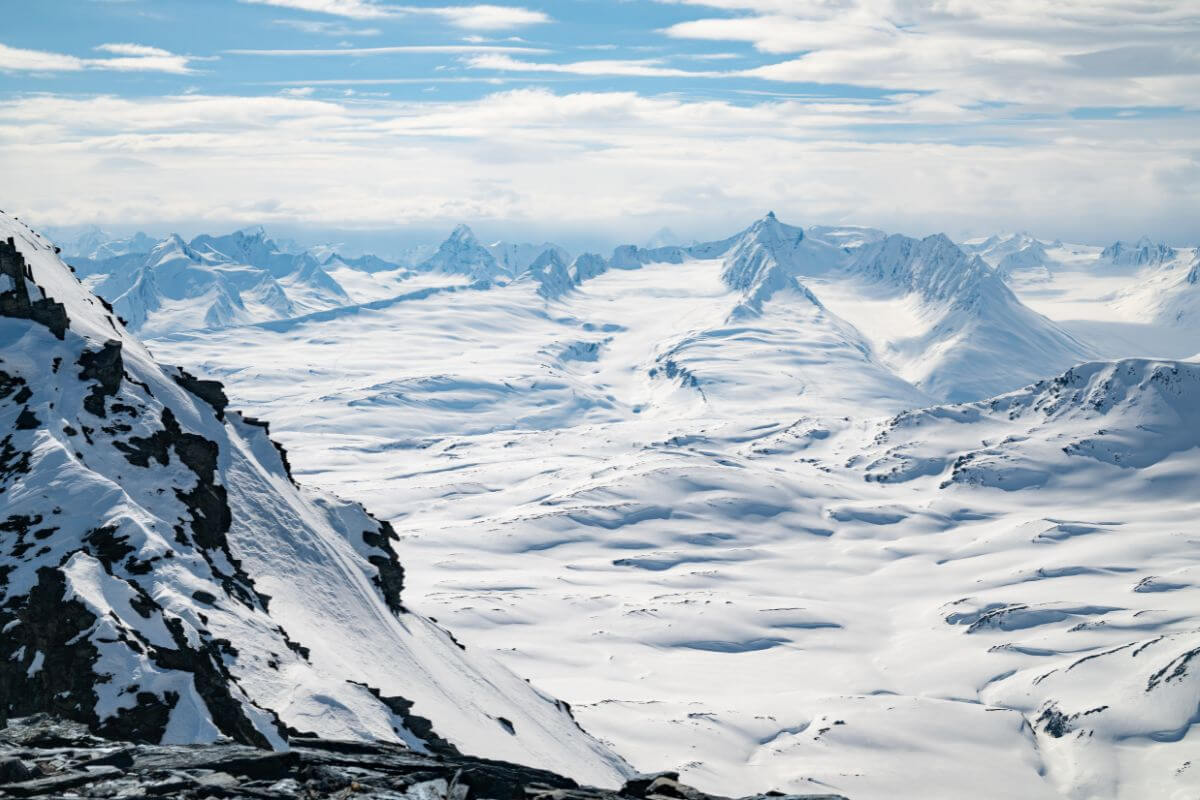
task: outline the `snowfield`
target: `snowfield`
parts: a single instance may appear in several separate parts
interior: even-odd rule
[[[570,705],[581,725],[641,770],[677,769],[688,783],[718,793],[837,791],[853,798],[928,797],[1128,798],[1193,796],[1200,788],[1200,557],[1200,347],[1198,251],[1141,243],[1090,248],[1018,235],[956,245],[941,235],[919,240],[858,228],[794,228],[769,215],[730,239],[687,247],[621,248],[609,259],[549,252],[515,269],[461,228],[414,275],[424,286],[281,321],[162,335],[147,344],[157,359],[224,382],[235,406],[271,421],[302,482],[360,502],[394,526],[406,575],[405,603],[453,631],[470,653],[484,652]]]

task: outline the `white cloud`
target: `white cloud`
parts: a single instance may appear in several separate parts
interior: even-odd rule
[[[73,56],[49,52],[15,48],[0,43],[0,70],[48,72],[83,70],[86,66],[84,60]]]
[[[123,56],[136,57],[173,57],[171,52],[160,48],[130,43],[110,43],[97,46],[95,50]]]
[[[408,15],[424,15],[438,17],[456,27],[469,30],[504,30],[549,22],[551,18],[543,12],[517,7],[483,4],[460,6],[419,6],[397,5],[370,0],[240,0],[240,2],[275,6],[364,20],[393,18]]]
[[[536,24],[548,23],[551,19],[545,13],[521,8],[492,5],[458,6],[426,8],[408,6],[405,10],[409,13],[424,13],[440,17],[456,27],[471,30],[504,30]]]
[[[396,12],[388,6],[378,4],[373,0],[241,0],[239,2],[274,6],[346,17],[354,19],[377,19],[395,16]]]
[[[192,57],[174,54],[169,51],[144,45],[127,43],[100,44],[95,50],[118,56],[111,58],[81,58],[66,54],[15,48],[0,44],[0,71],[15,71],[39,73],[74,72],[89,70],[156,72],[179,74],[190,74]]]
[[[775,81],[839,84],[943,93],[948,101],[963,104],[986,102],[1064,109],[1088,105],[1200,105],[1200,49],[1195,44],[1200,28],[1196,3],[1137,0],[949,0],[916,3],[911,0],[659,0],[715,9],[726,14],[677,23],[664,31],[669,36],[682,39],[746,42],[764,53],[793,55],[789,59],[750,71],[749,75]]]
[[[538,54],[547,53],[546,49],[515,46],[487,45],[466,44],[468,45],[407,45],[364,48],[354,47],[331,49],[238,49],[225,51],[230,54],[243,55],[294,57],[325,56],[362,56],[413,53],[447,54],[495,53]]]
[[[475,56],[465,61],[470,68],[517,72],[541,72],[560,73],[585,76],[666,77],[686,77],[697,78],[726,76],[728,73],[691,71],[663,66],[659,59],[632,60],[592,60],[562,63],[533,62],[517,60],[504,54]]]
[[[283,19],[278,19],[273,22],[278,25],[311,34],[339,37],[368,36],[378,36],[382,31],[378,28],[356,28],[340,23],[309,20]]]
[[[1065,118],[994,127],[988,114],[918,95],[888,103],[769,100],[746,105],[612,92],[559,94],[523,88],[462,102],[332,101],[306,97],[180,96],[142,99],[29,96],[0,105],[0,207],[15,207],[46,222],[164,222],[172,219],[274,221],[353,226],[440,225],[468,217],[627,229],[640,218],[669,224],[686,236],[733,228],[771,207],[797,223],[854,222],[914,233],[1032,227],[1051,235],[1104,240],[1146,232],[1174,239],[1194,233],[1200,202],[1194,187],[1200,175],[1192,118],[1095,122]],[[135,158],[148,164],[135,188],[111,166],[114,158]],[[897,125],[939,130],[894,141]]]

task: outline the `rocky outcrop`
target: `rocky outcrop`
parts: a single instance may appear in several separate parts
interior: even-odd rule
[[[13,721],[0,734],[0,797],[33,798],[169,797],[190,800],[213,798],[284,800],[351,797],[366,800],[473,800],[486,797],[495,800],[723,800],[681,784],[675,772],[630,778],[619,791],[585,787],[554,773],[513,764],[452,754],[423,755],[398,746],[294,737],[289,752],[273,753],[234,744],[191,746],[157,746],[102,739],[88,733],[84,727],[41,715]],[[783,795],[776,793],[752,797],[806,800],[846,800],[838,795]]]
[[[65,307],[60,303],[46,297],[44,291],[32,281],[32,276],[21,252],[17,249],[13,237],[8,237],[6,241],[0,241],[0,315],[31,320],[47,327],[59,340],[63,339],[69,323]],[[40,293],[41,297],[32,297],[34,290]]]

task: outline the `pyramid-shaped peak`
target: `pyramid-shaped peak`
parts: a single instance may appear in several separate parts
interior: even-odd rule
[[[553,248],[548,248],[541,253],[531,264],[530,269],[543,269],[547,267],[560,266],[566,266],[566,262],[562,257],[559,251]]]
[[[803,240],[805,236],[803,229],[799,227],[786,224],[780,221],[774,212],[768,212],[765,216],[758,220],[743,233],[762,241],[774,240],[789,243]]]
[[[194,258],[194,252],[187,242],[177,233],[172,233],[166,238],[157,243],[151,250],[151,255],[152,259],[161,259],[162,257],[174,252],[178,252],[189,258]]]

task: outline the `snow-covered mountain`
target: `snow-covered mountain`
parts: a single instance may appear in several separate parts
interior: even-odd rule
[[[977,257],[969,256],[942,234],[920,240],[861,229],[819,229],[819,236],[806,235],[803,229],[782,223],[772,212],[733,237],[689,247],[650,251],[631,247],[619,248],[610,263],[629,270],[657,263],[677,264],[690,259],[719,260],[720,280],[742,297],[734,312],[740,319],[761,318],[765,312],[779,324],[764,326],[772,347],[787,350],[799,341],[797,330],[780,337],[785,324],[777,314],[811,307],[811,320],[828,340],[863,353],[874,372],[887,372],[929,397],[952,401],[983,398],[1063,369],[1094,354],[1087,345],[1023,305],[998,274]]]
[[[1056,262],[1047,250],[1061,244],[1044,242],[1025,232],[1009,235],[996,234],[983,240],[963,243],[964,251],[978,256],[1008,280],[1016,278],[1027,280],[1047,280]]]
[[[502,267],[491,250],[480,242],[468,226],[459,224],[433,255],[418,266],[417,270],[465,276],[472,280],[491,281],[501,277],[509,276],[509,271]]]
[[[154,247],[157,241],[142,231],[126,237],[110,234],[95,226],[90,226],[70,237],[59,234],[53,234],[58,242],[64,257],[94,261],[100,261],[130,254],[147,253]]]
[[[509,276],[516,277],[530,270],[531,266],[547,251],[553,251],[559,260],[565,263],[570,263],[571,259],[570,253],[560,246],[547,242],[541,244],[523,243],[514,243],[502,241],[498,241],[487,246],[488,250],[492,253],[498,264]]]
[[[549,768],[590,782],[612,786],[626,771],[619,759],[579,729],[565,707],[404,605],[405,572],[395,555],[396,533],[354,504],[295,483],[287,454],[270,440],[265,423],[232,410],[220,385],[160,364],[72,274],[47,241],[8,216],[0,215],[0,402],[5,434],[0,466],[0,594],[0,717],[47,711],[82,722],[105,735],[170,743],[211,742],[221,737],[282,750],[291,734],[396,742],[423,753],[451,749]],[[206,239],[193,246],[176,239],[163,245],[141,279],[222,291],[210,273],[233,272],[228,285],[237,286],[242,268],[223,260],[225,243]],[[263,242],[234,238],[241,258],[251,260]]]
[[[619,248],[612,259],[542,257],[535,274],[506,283],[415,293],[333,316],[154,340],[155,351],[220,374],[240,400],[271,419],[300,466],[296,476],[366,501],[395,525],[414,603],[570,702],[580,721],[643,770],[674,769],[706,790],[733,795],[752,789],[823,790],[857,798],[894,798],[899,775],[910,793],[966,798],[995,785],[1004,796],[1126,798],[1194,792],[1200,781],[1191,767],[1199,686],[1190,665],[1200,588],[1187,521],[1198,512],[1197,364],[1176,359],[1096,360],[1071,348],[1092,340],[1063,332],[1075,308],[1054,319],[1030,311],[1020,296],[1044,298],[1080,269],[1102,293],[1129,279],[1096,266],[1101,248],[1046,245],[1056,262],[1052,282],[1011,288],[993,268],[940,235],[917,240],[855,229],[802,229],[765,217],[727,239],[685,248]],[[896,343],[922,337],[929,343],[908,352],[920,372],[906,380]],[[755,307],[748,302],[770,275],[782,279]],[[958,391],[970,403],[944,405]]]
[[[1100,259],[1115,266],[1136,267],[1159,266],[1166,262],[1173,260],[1178,254],[1175,249],[1162,243],[1153,242],[1147,237],[1143,237],[1134,243],[1119,241],[1115,242],[1104,249],[1100,255]]]
[[[406,566],[404,606],[448,625],[475,659],[486,653],[568,701],[579,722],[641,770],[673,769],[705,790],[733,796],[766,789],[888,799],[903,791],[937,797],[1010,796],[1051,799],[1192,796],[1200,786],[1194,761],[1200,686],[1194,669],[1199,585],[1190,520],[1199,512],[1200,328],[1194,317],[1158,315],[1155,297],[1185,299],[1200,279],[1196,249],[1174,245],[1172,258],[1118,265],[1098,247],[1008,235],[956,245],[943,235],[914,238],[850,226],[797,228],[769,214],[723,240],[567,257],[548,246],[514,277],[466,229],[457,230],[428,269],[367,271],[343,261],[322,263],[350,293],[379,292],[366,301],[269,322],[169,333],[147,342],[157,357],[224,380],[236,405],[271,420],[297,480],[367,503],[397,532],[392,545]],[[229,546],[288,636],[311,648],[283,609],[300,602],[233,526]],[[415,701],[399,677],[382,689],[377,660],[366,658],[364,683]],[[507,730],[468,708],[461,717],[484,733]],[[364,606],[318,597],[346,622]],[[195,414],[180,426],[227,447],[217,428],[191,428]],[[259,496],[226,473],[230,497]],[[135,406],[139,387],[126,381],[119,402]],[[482,704],[521,733],[532,725]],[[39,422],[74,406],[29,409]],[[174,378],[145,379],[160,399]],[[448,740],[438,715],[412,708]],[[562,745],[591,751],[571,732]],[[35,313],[57,326],[52,304]],[[242,610],[214,592],[221,610]]]
[[[474,281],[497,281],[505,283],[540,268],[539,262],[543,261],[547,253],[552,253],[554,260],[565,266],[571,263],[571,256],[564,248],[549,242],[539,244],[499,241],[489,244],[481,243],[467,225],[459,224],[433,255],[418,265],[417,270],[453,275],[463,275]]]
[[[130,328],[146,335],[159,335],[169,331],[223,327],[286,318],[351,303],[350,296],[315,257],[306,252],[292,253],[281,249],[259,228],[222,236],[200,235],[188,243],[175,234],[157,243],[145,254],[137,252],[79,263],[76,273],[86,277],[88,286],[110,300]]]
[[[954,402],[988,396],[1052,373],[1095,354],[1085,345],[1050,320],[1026,308],[998,274],[977,257],[970,257],[942,234],[919,240],[894,234],[879,242],[863,246],[853,257],[847,271],[865,284],[873,300],[898,302],[906,311],[885,324],[885,314],[870,318],[880,306],[864,308],[847,303],[834,307],[844,309],[852,321],[876,332],[874,339],[882,360],[900,375],[933,396]]]

